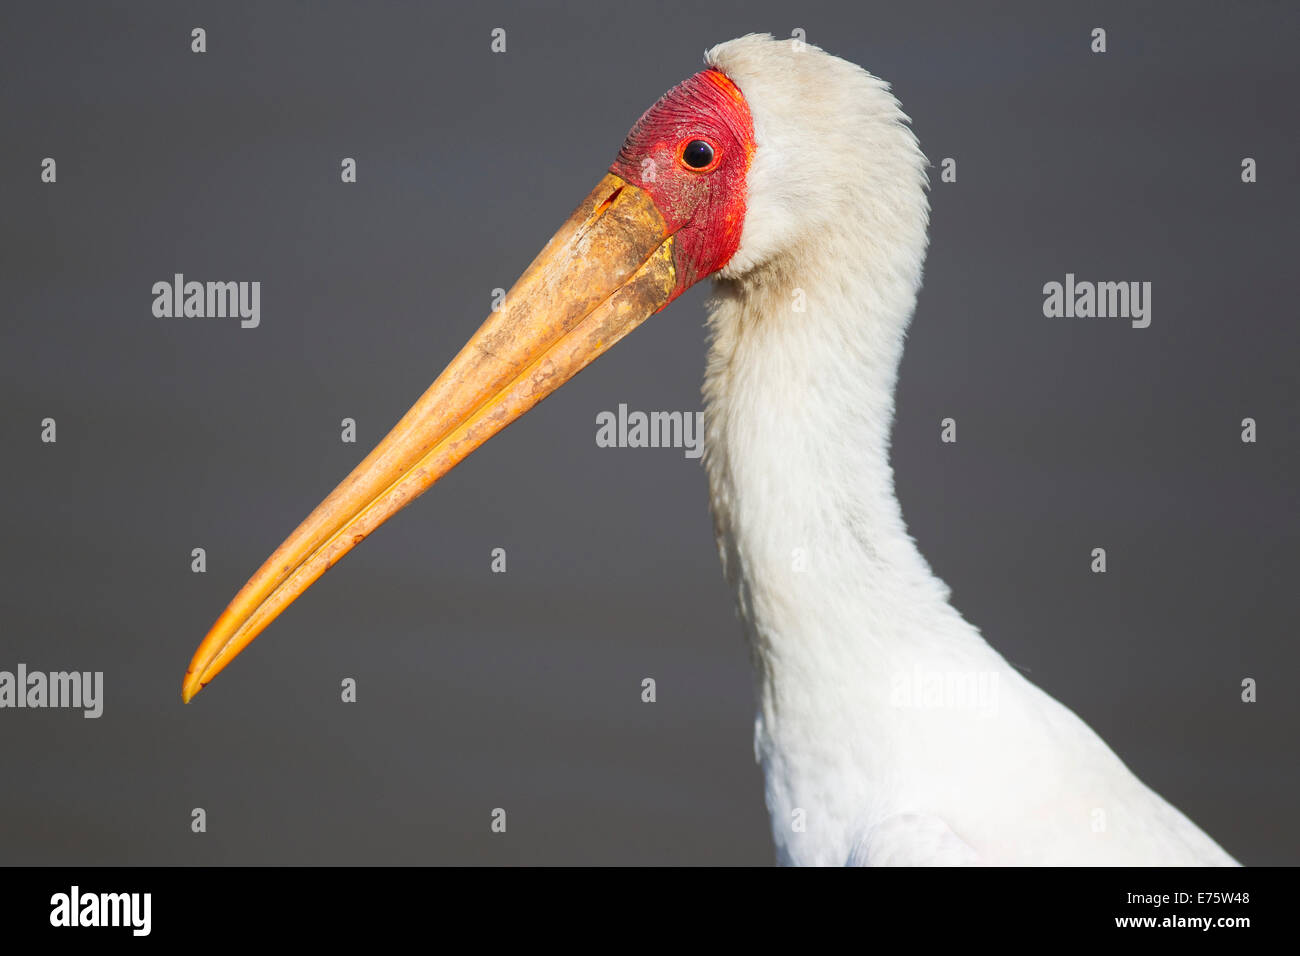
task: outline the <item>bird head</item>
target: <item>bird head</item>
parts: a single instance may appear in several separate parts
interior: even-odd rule
[[[648,195],[673,238],[677,283],[672,297],[726,265],[739,247],[745,217],[746,177],[755,149],[753,125],[748,104],[736,84],[723,72],[712,67],[689,78],[666,94],[635,123],[610,169],[610,174]]]

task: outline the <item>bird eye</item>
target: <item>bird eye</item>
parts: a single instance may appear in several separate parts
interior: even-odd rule
[[[697,170],[706,168],[712,164],[715,156],[714,149],[708,142],[697,139],[687,143],[682,152],[682,160],[689,167]]]

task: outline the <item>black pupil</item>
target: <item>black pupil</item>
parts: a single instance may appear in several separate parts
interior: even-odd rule
[[[706,167],[712,163],[714,155],[713,149],[707,142],[700,140],[693,140],[686,145],[683,154],[683,159],[690,168],[700,169]]]

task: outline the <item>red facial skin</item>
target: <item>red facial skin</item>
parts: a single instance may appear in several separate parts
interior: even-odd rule
[[[746,175],[755,146],[752,119],[742,93],[727,76],[712,68],[688,78],[660,98],[634,125],[609,171],[648,192],[676,239],[673,252],[678,284],[668,303],[696,282],[726,265],[739,245],[745,212]],[[699,170],[688,167],[681,157],[686,144],[698,139],[709,143],[715,152],[712,165]]]

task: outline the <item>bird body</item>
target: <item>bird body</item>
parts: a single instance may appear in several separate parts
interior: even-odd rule
[[[926,161],[889,86],[860,68],[803,43],[750,35],[709,50],[708,68],[665,94],[635,125],[613,165],[466,346],[386,438],[271,556],[213,625],[187,671],[183,697],[188,701],[341,556],[477,448],[698,279],[716,277],[705,387],[706,468],[719,550],[751,650],[757,701],[755,738],[779,860],[794,864],[1232,864],[1232,859],[1173,807],[1143,785],[1076,715],[1020,676],[958,613],[906,530],[894,489],[889,450],[898,365],[919,288],[927,240]]]

